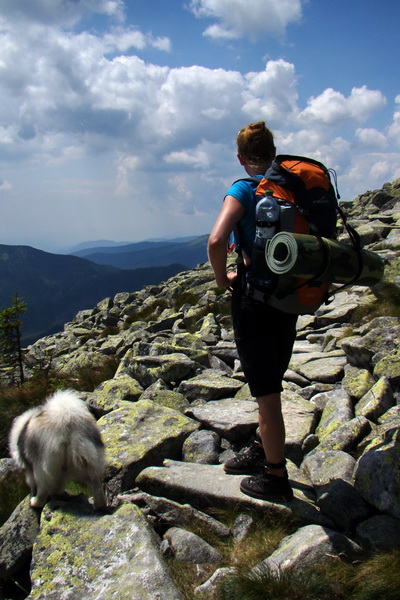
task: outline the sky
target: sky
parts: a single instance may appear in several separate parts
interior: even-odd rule
[[[245,174],[236,159],[236,133],[247,123],[264,120],[274,133],[278,152],[311,156],[337,171],[340,198],[348,200],[400,177],[400,46],[399,42],[400,4],[397,0],[150,0],[0,0],[0,244],[25,245],[56,253],[86,241],[109,240],[125,242],[209,234],[229,185]]]

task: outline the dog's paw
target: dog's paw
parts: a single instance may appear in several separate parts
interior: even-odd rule
[[[34,508],[43,508],[43,507],[45,504],[45,502],[44,502],[36,496],[30,498],[30,506]]]

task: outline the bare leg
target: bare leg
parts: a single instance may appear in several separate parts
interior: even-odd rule
[[[259,421],[260,433],[266,458],[266,472],[254,477],[245,478],[241,481],[240,486],[241,491],[250,496],[270,501],[284,502],[289,501],[293,498],[293,491],[289,483],[288,476],[285,466],[284,454],[285,444],[285,429],[281,406],[280,392],[256,398],[259,408]]]
[[[274,393],[269,395],[261,396],[256,398],[259,408],[259,425],[260,435],[265,453],[267,462],[275,464],[281,463],[284,459],[285,437],[285,427],[282,413],[281,402],[281,397],[280,393]],[[274,475],[280,476],[284,476],[285,472],[285,468],[276,469],[272,468],[268,468],[268,472]]]

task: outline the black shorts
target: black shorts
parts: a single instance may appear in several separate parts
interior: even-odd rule
[[[234,286],[232,296],[232,315],[235,340],[242,368],[249,385],[251,394],[255,397],[281,392],[283,376],[289,364],[296,336],[296,324],[298,316],[285,313],[263,303],[252,300],[243,295],[240,283],[238,278]]]

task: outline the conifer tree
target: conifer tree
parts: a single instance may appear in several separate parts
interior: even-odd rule
[[[18,379],[21,386],[24,382],[24,375],[23,360],[21,344],[21,335],[22,323],[21,316],[26,310],[26,305],[22,298],[17,294],[11,299],[12,303],[11,307],[7,307],[0,310],[0,363],[8,369],[11,369],[14,381]]]

